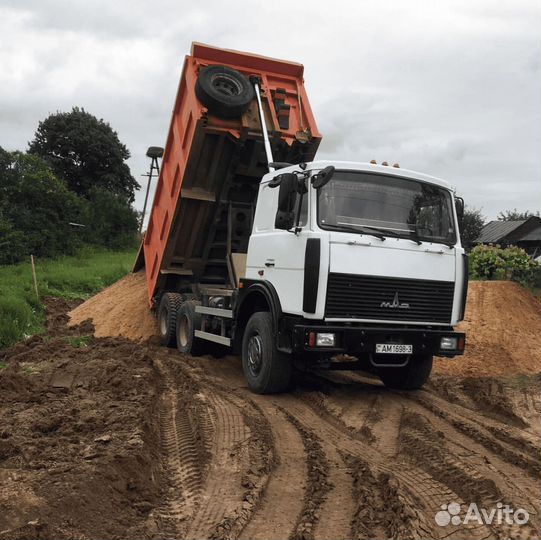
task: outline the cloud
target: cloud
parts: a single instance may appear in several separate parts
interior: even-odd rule
[[[406,167],[451,180],[466,201],[493,218],[502,208],[539,209],[541,186],[540,179],[541,107],[538,97],[541,89],[540,36],[541,8],[537,1],[455,1],[398,3],[387,1],[293,3],[277,0],[271,4],[242,1],[224,3],[217,0],[191,4],[170,0],[131,0],[74,2],[66,0],[0,0],[0,146],[24,149],[40,121],[52,112],[79,106],[108,121],[133,153],[129,163],[136,178],[148,170],[147,146],[164,145],[184,54],[188,54],[192,40],[304,62],[307,89],[323,140],[319,156],[326,159],[397,161]],[[138,195],[136,203],[141,208],[144,189]]]

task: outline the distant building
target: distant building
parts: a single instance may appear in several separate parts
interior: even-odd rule
[[[513,245],[523,248],[529,255],[535,258],[541,254],[541,217],[533,216],[525,220],[509,221],[492,221],[484,226],[479,237],[475,240],[474,244],[496,244],[505,247]]]

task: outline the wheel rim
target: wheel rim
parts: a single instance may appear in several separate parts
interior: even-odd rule
[[[178,338],[179,342],[182,347],[186,347],[188,343],[188,320],[187,315],[183,314],[178,322]]]
[[[235,96],[240,95],[242,91],[242,87],[236,79],[225,74],[218,74],[213,77],[211,82],[214,89],[220,93],[229,96]]]
[[[168,314],[167,310],[163,309],[160,316],[160,331],[162,336],[164,336],[167,334],[168,326]]]
[[[252,376],[258,376],[261,371],[263,362],[262,351],[263,350],[261,337],[257,334],[253,334],[249,339],[247,348],[248,364],[249,370]]]

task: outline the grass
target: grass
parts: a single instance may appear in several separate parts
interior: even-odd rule
[[[88,346],[92,339],[92,337],[90,336],[75,336],[71,337],[68,337],[64,338],[64,341],[69,344],[73,347],[78,348],[84,348]]]
[[[135,259],[136,249],[114,252],[103,249],[85,248],[76,255],[35,261],[40,301],[36,297],[33,282],[30,262],[7,266],[0,266],[0,349],[10,345],[28,336],[42,331],[45,318],[44,307],[41,301],[45,296],[63,297],[68,299],[87,298],[116,281],[129,272]]]

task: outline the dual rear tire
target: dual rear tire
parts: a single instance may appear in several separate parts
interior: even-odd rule
[[[199,326],[200,315],[195,312],[195,306],[199,303],[193,300],[185,300],[184,296],[178,293],[174,293],[168,292],[163,295],[158,310],[158,322],[161,344],[171,348],[177,347],[181,352],[196,355],[202,354],[203,350],[203,341],[195,337],[195,328]]]

